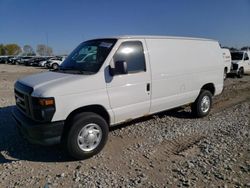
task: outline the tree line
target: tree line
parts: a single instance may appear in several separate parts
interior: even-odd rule
[[[32,56],[36,55],[36,53],[41,56],[49,56],[53,55],[53,50],[52,48],[47,46],[43,44],[38,44],[36,48],[36,52],[30,45],[24,45],[22,49],[18,44],[0,44],[0,56],[7,55],[20,55],[20,54],[24,56]]]

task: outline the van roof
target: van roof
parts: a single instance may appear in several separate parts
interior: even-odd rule
[[[125,39],[175,39],[190,40],[195,40],[210,41],[215,41],[217,40],[202,38],[197,38],[187,37],[171,36],[165,36],[149,35],[125,35],[121,36],[115,36],[110,38]]]

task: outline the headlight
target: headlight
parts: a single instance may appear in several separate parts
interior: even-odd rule
[[[51,119],[52,119],[56,109],[55,106],[55,101],[53,97],[47,98],[40,98],[34,97],[32,98],[33,114],[35,119],[39,121],[51,121]]]
[[[39,98],[38,100],[38,104],[41,106],[45,107],[46,106],[54,106],[55,105],[54,98]]]

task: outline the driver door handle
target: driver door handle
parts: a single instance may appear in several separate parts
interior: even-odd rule
[[[150,83],[147,83],[146,87],[146,91],[149,92],[150,90]]]

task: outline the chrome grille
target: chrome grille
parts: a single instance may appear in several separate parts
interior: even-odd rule
[[[31,100],[30,96],[33,90],[31,87],[27,86],[24,85],[18,82],[16,82],[15,87],[15,91],[14,89],[15,95],[16,105],[18,109],[26,115],[26,116],[31,117],[31,106],[30,102]]]
[[[16,105],[20,108],[21,108],[22,111],[26,112],[25,98],[24,94],[21,93],[16,90],[15,89],[15,93]]]
[[[30,114],[29,103],[28,96],[23,93],[16,90],[15,89],[15,94],[16,104],[19,109],[27,115],[29,116]]]

